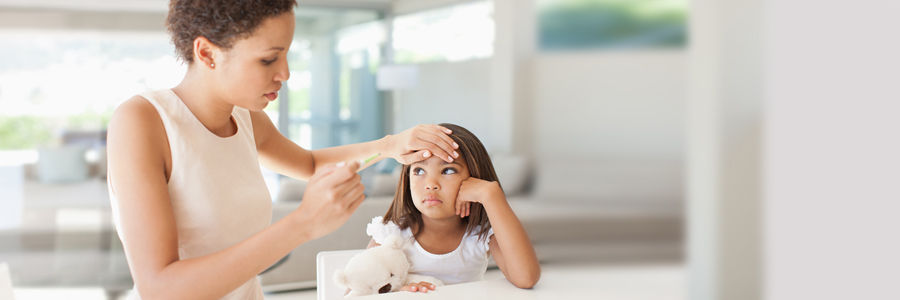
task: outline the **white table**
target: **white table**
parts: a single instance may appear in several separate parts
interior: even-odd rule
[[[439,287],[435,290],[426,293],[401,292],[353,298],[362,300],[367,299],[444,299],[451,300],[508,299],[603,299],[626,300],[680,300],[687,299],[686,274],[683,266],[678,264],[634,266],[607,266],[592,264],[581,265],[542,265],[542,277],[533,289],[519,289],[512,285],[496,270],[489,271],[484,281]],[[306,292],[283,293],[267,295],[267,299],[273,300],[288,299],[314,299],[316,291]]]
[[[498,270],[489,270],[485,275],[486,281],[439,287],[435,290],[424,293],[401,292],[353,298],[362,300],[395,299],[442,299],[465,300],[493,299],[593,299],[628,300],[687,300],[686,273],[682,265],[676,264],[634,266],[616,266],[585,264],[581,265],[542,265],[542,277],[537,285],[531,290],[521,290],[510,284]],[[105,298],[105,292],[99,288],[16,288],[15,293],[16,300],[44,299],[70,299],[101,300]],[[311,290],[266,294],[266,300],[316,300],[316,290]]]

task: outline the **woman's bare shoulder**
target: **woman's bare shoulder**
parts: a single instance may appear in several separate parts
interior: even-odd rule
[[[160,142],[159,137],[165,138],[165,128],[161,118],[155,107],[148,100],[141,96],[137,95],[119,105],[115,111],[109,123],[109,130],[110,138],[116,137],[116,133],[120,133],[126,137],[137,135],[154,138],[154,142]]]
[[[168,142],[164,126],[159,114],[154,106],[142,96],[134,96],[117,107],[110,121],[108,128],[108,151],[110,155],[123,158],[138,158],[150,160],[159,159],[168,160]]]
[[[162,121],[155,107],[147,100],[143,96],[136,95],[119,105],[116,109],[110,121],[109,127],[111,131],[115,129],[124,129],[127,131],[140,130],[142,131],[160,128],[164,129]]]

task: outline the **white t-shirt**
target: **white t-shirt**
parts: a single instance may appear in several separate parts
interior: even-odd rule
[[[432,254],[422,248],[414,238],[410,228],[402,230],[395,223],[390,222],[386,225],[382,223],[383,217],[374,217],[371,223],[367,225],[367,233],[380,245],[386,237],[392,234],[398,234],[404,239],[413,241],[413,245],[408,247],[404,250],[410,262],[410,273],[414,274],[432,276],[440,280],[446,285],[456,284],[482,280],[489,261],[489,242],[494,230],[489,229],[487,238],[479,241],[477,232],[481,231],[480,226],[475,228],[472,233],[464,237],[457,248],[450,253],[442,254]]]

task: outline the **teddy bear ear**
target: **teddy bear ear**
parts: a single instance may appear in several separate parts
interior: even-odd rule
[[[391,235],[387,237],[382,245],[387,245],[391,248],[396,249],[403,249],[404,247],[404,240],[398,235]]]
[[[348,286],[348,282],[347,277],[344,271],[342,270],[337,270],[334,274],[333,279],[336,285],[337,285],[342,288],[346,288]]]

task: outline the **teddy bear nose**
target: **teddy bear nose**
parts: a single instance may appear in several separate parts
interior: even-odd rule
[[[386,284],[386,285],[380,288],[378,292],[379,292],[379,294],[387,293],[391,291],[391,284]]]

